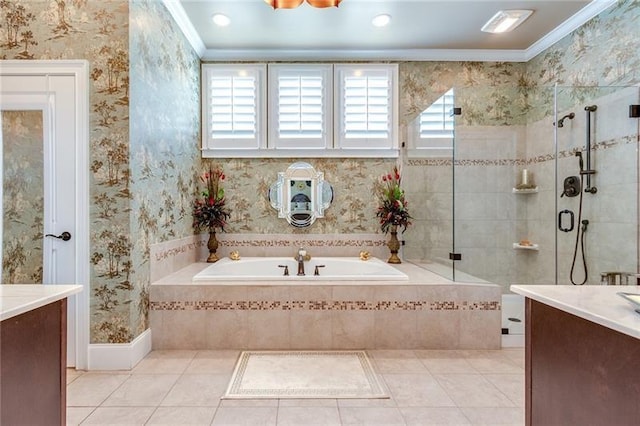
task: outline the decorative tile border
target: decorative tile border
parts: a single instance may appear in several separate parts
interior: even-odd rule
[[[546,162],[555,160],[555,154],[546,154],[524,159],[497,159],[493,160],[477,159],[468,159],[454,160],[451,158],[431,158],[407,159],[407,166],[451,166],[455,164],[457,166],[524,166]],[[592,151],[601,151],[628,144],[634,144],[638,142],[639,134],[633,134],[614,139],[608,140],[596,143],[592,145]],[[558,152],[558,158],[563,158],[574,157],[576,152],[581,151],[580,147],[569,150],[563,150]]]
[[[150,310],[157,311],[495,311],[501,309],[501,302],[497,301],[464,302],[448,301],[379,301],[375,302],[367,301],[284,301],[251,300],[249,301],[176,301],[164,302],[160,301],[150,302]]]
[[[299,246],[310,247],[349,247],[358,248],[379,247],[386,246],[386,241],[382,235],[379,240],[367,239],[328,240],[318,239],[309,239],[294,237],[289,240],[257,239],[231,239],[219,240],[220,246],[241,248],[244,247],[292,247],[294,248]]]

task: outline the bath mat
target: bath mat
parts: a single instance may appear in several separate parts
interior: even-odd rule
[[[307,398],[329,398],[333,399],[350,398],[390,398],[373,369],[368,357],[364,351],[243,351],[240,356],[223,399]]]

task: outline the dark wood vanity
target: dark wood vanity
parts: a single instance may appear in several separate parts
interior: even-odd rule
[[[80,290],[81,286],[2,285],[0,296],[2,319],[0,323],[0,425],[66,425],[67,299],[68,295]]]
[[[525,399],[526,425],[550,426],[555,425],[637,425],[640,419],[640,315],[635,313],[633,307],[615,294],[633,287],[617,287],[529,286],[529,293],[513,290],[526,296]]]

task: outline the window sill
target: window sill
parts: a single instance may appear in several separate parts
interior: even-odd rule
[[[203,149],[201,152],[203,158],[397,158],[399,155],[399,149],[395,148],[377,149]]]

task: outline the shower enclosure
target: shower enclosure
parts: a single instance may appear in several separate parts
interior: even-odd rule
[[[452,124],[450,132],[435,137],[424,131],[426,118],[422,114],[406,128],[410,149],[403,160],[407,197],[413,205],[413,227],[405,235],[404,257],[455,281],[497,283],[508,293],[510,284],[598,284],[603,280],[629,280],[635,284],[638,264],[638,148],[640,119],[631,116],[630,105],[640,104],[640,87],[556,87],[546,88],[453,88],[449,105],[460,109],[449,119]]]

